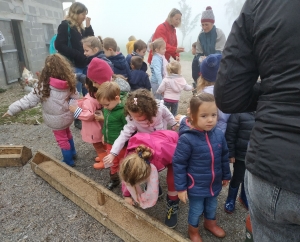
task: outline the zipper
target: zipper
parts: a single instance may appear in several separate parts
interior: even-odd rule
[[[212,147],[208,136],[207,131],[205,135],[206,139],[206,140],[210,150],[212,161],[211,165],[212,175],[212,180],[210,186],[210,191],[212,196],[214,196],[214,193],[212,187],[215,177],[214,166],[214,155]]]
[[[110,144],[108,137],[108,120],[111,113],[111,111],[108,111],[108,115],[106,119],[106,125],[105,123],[106,127],[106,133],[107,143]]]

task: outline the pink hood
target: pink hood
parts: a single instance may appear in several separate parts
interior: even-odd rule
[[[171,74],[166,77],[166,78],[170,79],[168,83],[174,92],[180,92],[184,89],[187,84],[185,79],[184,79],[182,75],[175,74]]]

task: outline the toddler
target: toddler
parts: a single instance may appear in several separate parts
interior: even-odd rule
[[[131,59],[133,56],[137,56],[142,58],[143,59],[144,59],[145,54],[147,49],[147,45],[144,41],[140,40],[137,40],[136,42],[135,40],[133,52],[127,55],[126,60],[126,62],[127,60],[129,67],[131,63]],[[141,68],[138,68],[141,70],[145,72],[147,72],[147,64],[143,61],[142,64]]]
[[[132,70],[131,73],[131,79],[129,82],[132,91],[133,91],[140,88],[144,88],[149,90],[150,92],[151,90],[151,86],[148,74],[142,70],[141,70],[143,62],[144,63],[142,58],[138,56],[132,56],[130,65]]]
[[[135,36],[130,36],[128,39],[129,42],[126,44],[127,54],[131,54],[133,52],[134,48],[134,44],[136,41],[136,40]]]

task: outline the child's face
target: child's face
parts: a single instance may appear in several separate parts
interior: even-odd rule
[[[145,121],[147,119],[146,115],[145,115],[142,113],[136,113],[128,111],[130,115],[132,118],[133,119],[138,122],[141,121]]]
[[[202,130],[209,131],[215,127],[217,122],[217,116],[218,110],[216,105],[215,102],[203,102],[200,106],[198,110],[197,119],[197,128],[201,129]]]
[[[117,53],[113,50],[111,49],[113,48],[105,49],[104,47],[103,51],[104,49],[104,53],[106,57],[115,56],[116,54]]]
[[[195,55],[196,53],[196,48],[194,47],[192,47],[192,54]]]
[[[97,48],[92,48],[86,44],[83,44],[84,54],[84,55],[88,57],[96,54],[99,52],[99,48],[95,47]]]
[[[136,53],[141,56],[144,57],[146,52],[146,48],[142,49],[144,50],[136,50]]]
[[[159,49],[156,49],[156,52],[162,55],[165,55],[166,49],[166,45],[161,46]]]
[[[102,99],[98,102],[106,109],[111,110],[115,108],[120,102],[120,96],[116,96],[114,100],[107,101],[109,100],[105,99]]]

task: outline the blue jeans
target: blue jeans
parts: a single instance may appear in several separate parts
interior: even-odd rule
[[[174,117],[177,115],[178,106],[178,102],[170,102],[164,101],[164,105],[169,109],[170,109],[170,110]]]
[[[292,242],[300,242],[300,195],[280,188],[254,175],[248,171],[246,171],[244,181],[249,207],[254,241],[279,242],[285,241]]]
[[[81,92],[84,97],[88,92],[88,91],[82,84],[82,83],[77,81],[76,86],[77,91],[78,91],[80,94]],[[78,73],[82,74],[84,69],[85,68],[79,68],[75,67],[74,73]]]
[[[162,100],[163,98],[161,94],[156,93],[157,89],[158,91],[159,84],[157,83],[150,82],[151,84],[152,92],[155,99]]]
[[[200,217],[204,211],[204,217],[207,219],[211,220],[215,220],[218,201],[217,200],[217,196],[211,197],[197,197],[189,196],[189,206],[188,223],[194,227],[198,227]]]

